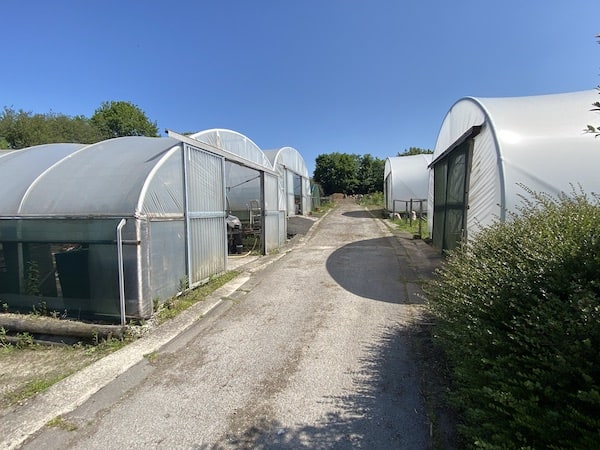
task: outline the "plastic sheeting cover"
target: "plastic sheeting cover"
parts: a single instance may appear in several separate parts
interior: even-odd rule
[[[390,211],[395,210],[394,205],[394,200],[428,199],[429,185],[429,171],[428,166],[432,160],[432,154],[420,154],[400,157],[388,157],[385,162],[384,174],[385,188],[384,192],[386,209]]]
[[[191,134],[189,137],[219,149],[227,151],[268,169],[273,170],[273,166],[259,147],[251,140],[247,137],[235,131],[224,129],[210,129]]]
[[[260,173],[256,170],[227,161],[226,166],[226,181],[227,209],[237,214],[249,209],[251,204],[261,204]],[[235,131],[224,129],[209,129],[192,134],[189,137],[252,162],[259,166],[272,171],[273,167],[271,163],[260,148],[249,138]]]
[[[598,115],[591,111],[592,104],[598,100],[598,91],[591,90],[571,93],[511,98],[479,98],[467,97],[459,100],[451,107],[442,124],[434,151],[434,160],[450,147],[471,127],[482,125],[481,132],[475,137],[469,175],[467,221],[466,226],[468,235],[472,235],[482,225],[488,225],[498,218],[504,219],[506,211],[515,212],[517,207],[522,206],[521,196],[526,194],[521,184],[532,190],[553,195],[572,192],[572,185],[581,187],[587,192],[600,192],[600,180],[596,172],[600,162],[600,145],[593,135],[583,132],[587,125],[598,123]],[[433,175],[430,175],[429,206],[429,230],[433,225]]]
[[[11,216],[17,214],[22,199],[33,181],[58,161],[84,147],[84,144],[63,143],[65,144],[46,144],[0,154],[0,179],[2,183],[3,194],[0,198],[0,216]]]
[[[135,213],[144,187],[154,168],[173,147],[180,145],[178,141],[170,138],[124,137],[108,140],[86,146],[58,161],[35,179],[23,197],[18,213],[24,215],[102,216],[130,216]],[[172,176],[181,178],[183,174],[172,171]]]
[[[294,198],[295,192],[302,195],[302,202],[301,209],[304,213],[310,208],[311,202],[310,181],[307,168],[304,160],[300,153],[295,149],[291,147],[283,147],[279,149],[269,150],[265,150],[264,153],[272,164],[275,171],[279,174],[280,210],[287,212],[287,215],[295,215],[295,207]],[[294,178],[299,179],[300,186],[295,186]],[[294,173],[297,177],[293,177]]]

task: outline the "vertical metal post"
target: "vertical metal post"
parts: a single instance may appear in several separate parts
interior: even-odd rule
[[[223,193],[223,200],[222,209],[224,213],[223,226],[224,252],[223,256],[224,260],[224,267],[226,272],[228,268],[228,247],[227,218],[229,213],[228,208],[227,190],[225,176],[225,160],[222,156],[220,159],[221,165],[220,182],[222,183]]]
[[[265,185],[265,174],[262,170],[260,173],[260,188],[261,194],[260,198],[261,216],[261,230],[262,250],[262,254],[265,255],[267,254],[266,231],[266,216]]]
[[[120,310],[121,326],[125,326],[126,322],[125,299],[124,265],[123,251],[122,238],[122,229],[126,223],[126,219],[121,219],[116,229],[117,239],[118,267],[119,290],[120,304]]]
[[[191,245],[190,230],[189,197],[188,163],[188,159],[190,156],[190,147],[184,143],[182,144],[183,158],[183,201],[184,213],[185,235],[186,269],[186,274],[188,282],[188,285],[192,283],[192,272],[191,251],[190,247]]]
[[[423,215],[423,200],[420,200],[419,217],[419,235],[422,240],[423,237],[422,229]]]

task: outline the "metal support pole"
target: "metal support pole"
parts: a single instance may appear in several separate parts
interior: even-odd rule
[[[126,219],[121,219],[116,229],[117,239],[118,267],[119,290],[120,300],[120,309],[121,325],[125,326],[126,322],[125,299],[124,267],[123,248],[122,233],[122,229],[126,223]]]

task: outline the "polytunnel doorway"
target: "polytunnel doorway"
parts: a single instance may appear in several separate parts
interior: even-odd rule
[[[263,246],[263,203],[261,191],[262,177],[259,171],[230,162],[226,162],[226,182],[227,228],[228,254],[236,256],[262,252]]]
[[[302,201],[303,197],[302,186],[302,177],[298,174],[291,172],[287,172],[291,179],[290,185],[291,189],[288,193],[289,199],[294,207],[288,210],[293,211],[295,215],[302,215],[304,214]]]
[[[188,144],[198,146],[224,158],[225,176],[223,188],[225,199],[225,219],[228,237],[224,240],[228,252],[247,251],[244,247],[257,250],[259,254],[266,254],[280,246],[283,230],[280,224],[278,206],[278,185],[277,174],[264,154],[256,144],[242,134],[227,129],[211,129],[185,136],[168,130],[168,135]],[[245,246],[243,240],[245,234],[251,235],[250,240]]]
[[[434,247],[444,250],[449,250],[455,248],[461,240],[465,239],[465,228],[468,200],[468,173],[470,165],[470,157],[473,139],[469,139],[453,148],[441,158],[433,162],[434,178],[434,211],[432,237]]]
[[[185,143],[184,147],[186,154],[184,160],[186,176],[184,178],[186,184],[185,211],[188,246],[187,245],[189,285],[194,285],[204,281],[214,274],[224,270],[226,266],[225,256],[226,252],[223,234],[225,223],[224,211],[225,201],[223,190],[224,170],[224,161],[222,157],[189,145]]]

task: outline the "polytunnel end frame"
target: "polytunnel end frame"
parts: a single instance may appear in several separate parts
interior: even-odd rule
[[[216,154],[223,157],[229,161],[235,162],[249,168],[275,176],[278,175],[276,171],[264,166],[223,149],[206,143],[189,137],[171,130],[167,129],[165,130],[169,137],[176,139],[191,146]]]

